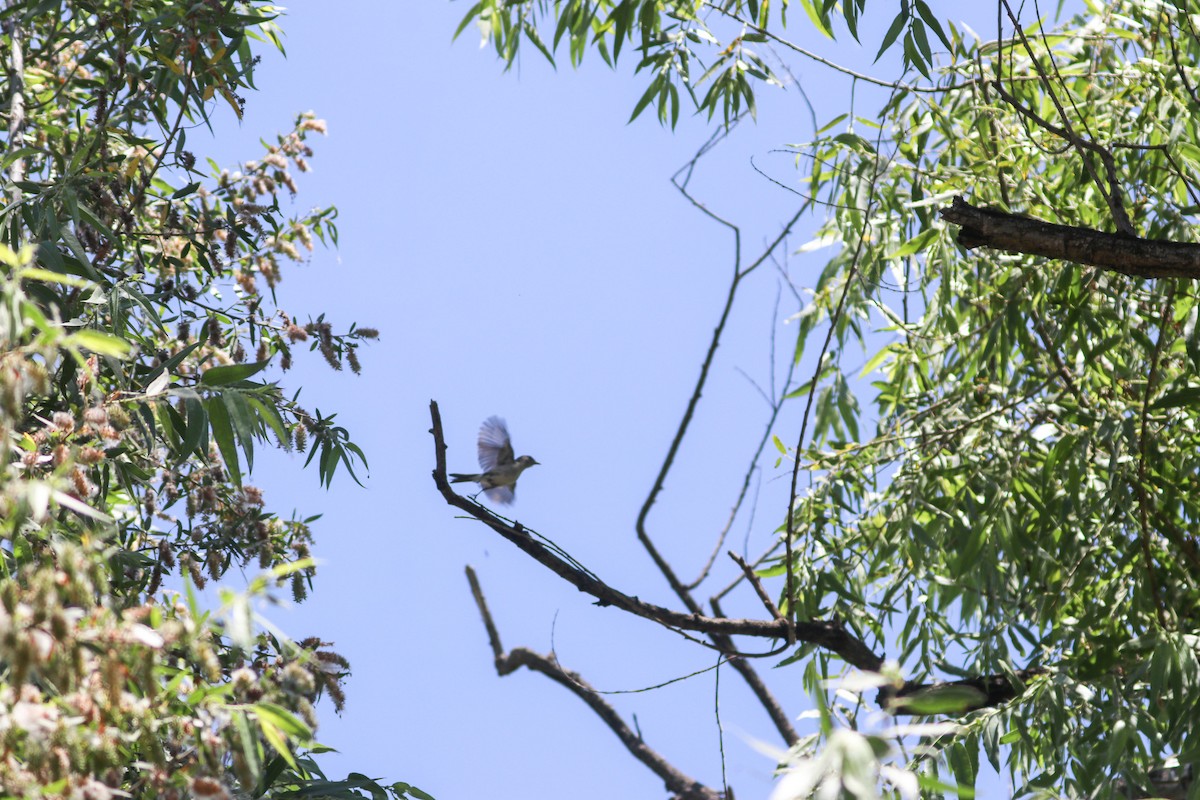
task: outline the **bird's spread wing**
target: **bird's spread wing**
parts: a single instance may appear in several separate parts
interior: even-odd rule
[[[512,503],[515,498],[515,486],[499,486],[483,490],[488,498],[495,502],[506,505]]]
[[[477,446],[479,462],[482,470],[486,472],[514,461],[514,453],[506,426],[505,421],[497,416],[493,416],[484,421],[479,432]]]

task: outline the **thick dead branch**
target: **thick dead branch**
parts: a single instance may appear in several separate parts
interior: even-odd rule
[[[939,210],[940,215],[945,221],[962,226],[956,240],[967,249],[983,247],[1017,253],[1047,257],[1105,269],[1140,278],[1200,278],[1200,244],[1146,239],[1057,224],[996,210],[972,206],[960,196],[955,196],[950,207]]]
[[[504,677],[522,667],[544,675],[568,689],[586,703],[614,733],[630,753],[664,781],[667,789],[679,800],[721,800],[722,794],[679,771],[630,728],[611,705],[577,673],[564,669],[553,656],[546,656],[525,648],[517,648],[505,653],[501,647],[496,627],[473,569],[467,566],[466,571],[476,603],[487,630],[498,674]]]

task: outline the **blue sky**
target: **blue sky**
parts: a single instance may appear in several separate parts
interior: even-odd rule
[[[312,598],[298,608],[267,613],[295,639],[319,634],[353,663],[346,711],[340,718],[323,704],[320,740],[341,752],[325,762],[332,778],[351,770],[417,785],[441,799],[471,796],[604,798],[660,796],[663,787],[572,694],[533,673],[498,677],[462,569],[475,565],[506,646],[556,652],[562,664],[604,690],[634,691],[713,666],[715,656],[645,621],[598,607],[475,522],[457,518],[432,485],[428,402],[440,402],[452,471],[474,471],[478,424],[493,413],[507,418],[516,448],[543,463],[522,477],[513,516],[552,539],[614,586],[649,601],[678,606],[636,539],[633,523],[683,414],[732,275],[733,238],[686,203],[668,180],[713,130],[703,118],[682,118],[676,131],[660,128],[651,116],[625,124],[645,84],[631,77],[633,58],[613,73],[591,52],[581,70],[553,69],[531,50],[508,75],[472,29],[450,42],[467,4],[427,0],[417,3],[294,3],[283,20],[288,58],[267,53],[241,125],[226,114],[209,153],[223,163],[259,157],[258,139],[286,129],[297,112],[312,109],[329,124],[293,206],[338,205],[341,245],[286,273],[278,293],[283,307],[301,318],[324,311],[337,328],[354,321],[380,329],[381,339],[362,352],[363,376],[331,372],[317,355],[301,359],[282,381],[310,410],[335,411],[371,460],[365,490],[343,476],[326,492],[295,455],[259,456],[253,478],[279,513],[325,514],[317,524],[319,572]],[[725,523],[769,412],[758,391],[786,366],[794,335],[784,321],[799,308],[773,267],[764,267],[743,288],[692,430],[648,526],[654,538],[684,576],[695,576]],[[750,160],[785,183],[799,184],[790,156],[772,150],[812,137],[809,112],[798,92],[762,89],[758,125],[742,125],[698,170],[692,191],[714,211],[743,226],[744,258],[753,258],[799,201],[755,172]],[[656,691],[608,696],[656,750],[711,787],[721,783],[712,671]],[[719,694],[729,781],[743,798],[769,794],[772,762],[750,743],[780,741],[733,671],[724,669]],[[768,448],[751,489],[756,509],[737,518],[729,545],[754,555],[768,546],[786,505],[788,475]],[[797,72],[824,122],[847,109],[850,86],[813,63]],[[870,55],[851,43],[823,43],[796,11],[794,37],[840,60],[869,66]],[[774,671],[759,664],[793,715],[808,708],[798,668]],[[796,285],[811,286],[825,259],[819,252],[787,258]],[[775,432],[794,443],[802,407],[793,406]],[[745,592],[726,612],[762,616]],[[808,240],[812,218],[790,242],[792,251]],[[718,585],[732,578],[733,566],[720,561]],[[873,116],[876,104],[868,97],[857,111]]]

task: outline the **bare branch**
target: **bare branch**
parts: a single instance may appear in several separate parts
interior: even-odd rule
[[[714,636],[742,635],[760,638],[787,640],[787,621],[743,619],[707,616],[699,612],[684,613],[642,601],[613,588],[579,565],[532,536],[519,522],[510,524],[483,506],[457,494],[448,482],[445,459],[446,448],[440,415],[436,401],[431,401],[432,433],[435,442],[436,464],[433,474],[434,482],[447,502],[482,522],[541,564],[578,589],[595,597],[601,606],[612,606],[671,628],[699,632]],[[796,639],[826,648],[856,668],[877,671],[883,660],[848,631],[841,622],[806,621],[796,624]],[[728,654],[736,653],[728,639],[717,642],[718,649]]]
[[[699,210],[712,219],[730,229],[734,238],[733,275],[724,306],[695,386],[673,440],[653,485],[639,513],[635,526],[638,538],[676,595],[693,614],[702,615],[701,605],[691,596],[690,591],[659,551],[647,532],[646,521],[659,494],[689,427],[702,393],[725,327],[731,312],[740,282],[767,260],[786,238],[806,208],[802,206],[784,226],[782,230],[757,259],[743,270],[741,266],[741,244],[739,228],[710,210],[691,195],[687,187],[697,163],[722,137],[715,134],[700,149],[687,164],[677,171],[671,180],[680,193]],[[791,578],[789,573],[789,591]]]
[[[730,550],[728,555],[740,568],[748,581],[769,613],[777,620],[783,619],[781,612],[766,592],[754,570],[745,560]]]
[[[500,648],[499,636],[476,576],[472,568],[466,567],[473,595],[488,633],[498,674],[502,676],[510,674],[523,667],[542,674],[563,686],[582,699],[613,732],[630,753],[664,781],[667,788],[679,800],[721,800],[722,794],[679,771],[656,751],[649,747],[639,733],[630,728],[611,705],[577,673],[564,669],[553,656],[546,656],[525,648],[517,648],[506,653]]]
[[[503,649],[498,632],[485,600],[476,574],[472,566],[468,565],[465,570],[472,592],[473,597],[479,610],[489,637],[489,643],[498,664],[503,656]]]

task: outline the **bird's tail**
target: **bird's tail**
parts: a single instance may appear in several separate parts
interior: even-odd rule
[[[478,474],[470,474],[450,473],[448,477],[451,483],[462,482],[478,482],[482,476]]]

